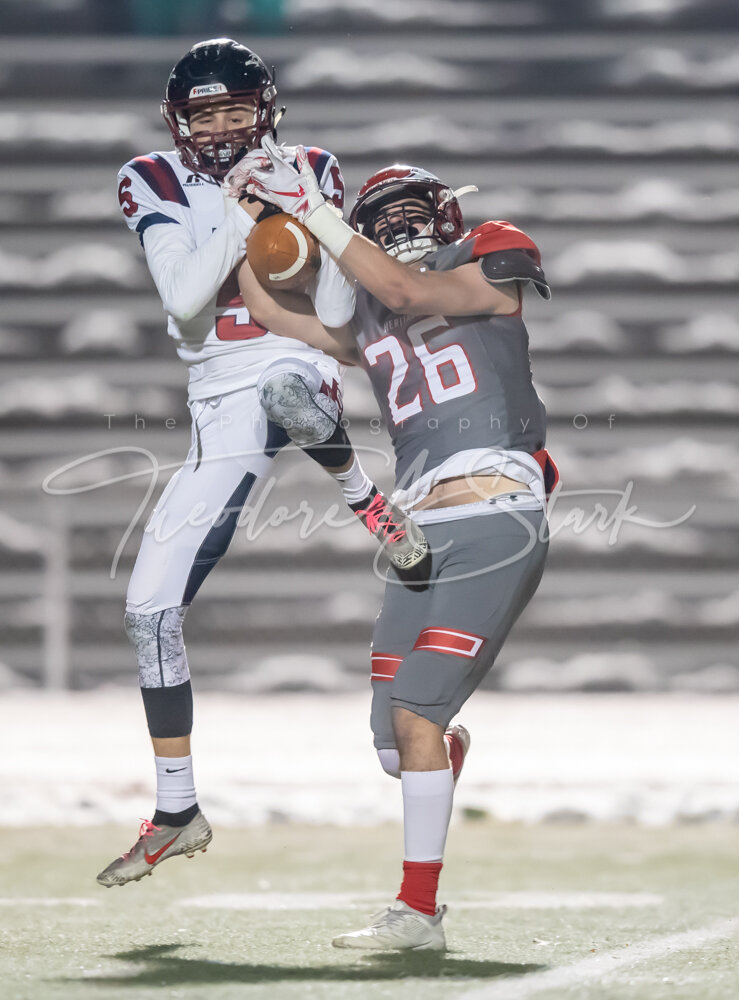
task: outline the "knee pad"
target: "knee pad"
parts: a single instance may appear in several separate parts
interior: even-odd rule
[[[258,398],[270,421],[283,428],[294,443],[303,448],[322,444],[330,439],[337,429],[343,413],[341,386],[337,378],[331,379],[331,385],[316,366],[300,359],[282,359],[267,367],[260,377],[257,384]]]
[[[142,689],[169,688],[189,681],[189,670],[185,650],[182,628],[186,607],[181,606],[150,614],[127,612],[124,619],[126,632],[136,651],[139,674],[139,684]]]
[[[383,748],[377,750],[378,757],[383,770],[391,776],[397,778],[401,778],[400,765],[400,759],[398,750],[390,748]]]

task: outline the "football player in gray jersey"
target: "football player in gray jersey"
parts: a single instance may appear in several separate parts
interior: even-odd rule
[[[326,205],[298,154],[300,173],[282,160],[272,142],[263,140],[271,168],[255,157],[248,190],[296,215],[360,284],[354,321],[337,333],[315,320],[307,324],[259,288],[247,263],[239,277],[259,320],[280,334],[302,338],[341,358],[354,358],[368,374],[391,436],[396,456],[396,502],[422,526],[434,553],[430,587],[425,592],[404,591],[390,573],[372,644],[372,730],[382,767],[402,782],[405,842],[403,882],[397,899],[366,927],[334,939],[337,948],[444,950],[443,913],[435,900],[456,782],[469,746],[469,733],[451,720],[491,668],[508,632],[534,593],[542,575],[548,543],[545,503],[558,475],[545,447],[545,409],[532,384],[526,328],[521,317],[522,292],[531,286],[546,300],[550,293],[535,243],[508,222],[488,222],[466,234],[456,194],[427,170],[398,164],[373,175],[362,188],[347,227]]]

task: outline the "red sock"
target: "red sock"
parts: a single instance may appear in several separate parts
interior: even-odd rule
[[[462,745],[458,739],[452,735],[445,734],[445,738],[448,742],[450,759],[453,776],[456,777],[462,766],[464,759],[464,753]]]
[[[411,907],[429,915],[434,915],[436,911],[436,899],[439,877],[442,867],[442,862],[419,862],[403,861],[403,868],[404,874],[400,892],[396,898],[404,902]]]

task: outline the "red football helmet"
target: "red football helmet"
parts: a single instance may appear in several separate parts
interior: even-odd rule
[[[168,80],[161,111],[173,137],[175,146],[184,165],[196,172],[222,178],[245,153],[259,144],[262,136],[269,134],[276,138],[276,124],[282,114],[275,111],[276,91],[273,76],[257,54],[231,39],[219,38],[198,43],[175,65]],[[190,114],[207,104],[228,102],[251,101],[255,108],[255,120],[253,126],[217,133],[190,135]]]
[[[377,242],[389,253],[406,262],[418,259],[442,244],[454,243],[464,234],[464,224],[456,193],[443,183],[437,176],[421,168],[403,164],[394,164],[372,175],[363,185],[350,215],[349,224],[358,232]],[[411,219],[410,206],[391,219],[387,206],[409,200],[423,211],[417,202],[423,202],[426,209],[425,220],[417,215]],[[383,231],[383,240],[376,238],[378,223]]]

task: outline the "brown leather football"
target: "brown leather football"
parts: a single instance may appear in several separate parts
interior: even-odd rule
[[[247,238],[247,259],[259,282],[268,289],[300,291],[304,290],[307,282],[320,269],[320,250],[318,242],[306,228],[290,215],[280,213],[269,216],[258,223]]]

